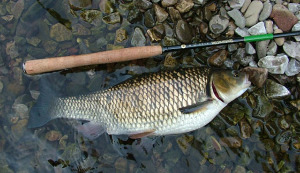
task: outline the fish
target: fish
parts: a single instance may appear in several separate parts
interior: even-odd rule
[[[151,73],[142,74],[105,89],[86,94],[76,96],[62,97],[49,96],[50,91],[45,92],[41,91],[39,98],[36,103],[31,109],[28,125],[29,128],[37,128],[42,126],[54,119],[59,118],[76,119],[88,122],[81,127],[84,131],[90,128],[95,138],[105,132],[111,135],[129,135],[129,137],[135,139],[147,136],[156,136],[178,134],[189,132],[201,128],[213,120],[226,105],[241,95],[250,87],[251,83],[248,79],[249,77],[245,72],[234,70],[215,69],[207,67],[192,67],[190,68],[181,68],[170,71],[162,71]]]

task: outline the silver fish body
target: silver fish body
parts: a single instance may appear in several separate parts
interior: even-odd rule
[[[202,127],[208,123],[231,101],[242,94],[250,85],[247,75],[239,72],[225,71],[215,71],[209,68],[193,68],[181,69],[173,71],[167,71],[142,75],[119,84],[108,89],[86,95],[74,97],[57,98],[51,103],[47,112],[52,119],[57,118],[69,118],[87,120],[93,122],[102,126],[108,134],[127,134],[132,136],[141,134],[148,135],[162,135],[183,133],[197,129]]]

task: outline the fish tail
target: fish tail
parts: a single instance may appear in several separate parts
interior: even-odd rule
[[[43,78],[40,81],[40,94],[34,106],[31,108],[30,115],[28,123],[28,128],[35,128],[40,127],[44,125],[51,120],[56,118],[56,116],[51,114],[52,111],[55,107],[56,103],[58,99],[58,94],[51,88],[50,87],[50,82]]]

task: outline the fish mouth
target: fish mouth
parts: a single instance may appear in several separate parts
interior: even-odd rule
[[[251,81],[249,80],[249,76],[247,73],[245,76],[244,85],[245,83],[245,88],[247,88],[251,85]]]
[[[216,88],[215,87],[214,83],[212,81],[212,89],[214,94],[218,99],[224,103],[224,101],[219,95]]]

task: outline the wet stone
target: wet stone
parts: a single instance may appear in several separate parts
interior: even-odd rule
[[[240,127],[241,137],[243,139],[251,138],[250,137],[252,133],[252,129],[250,125],[247,121],[246,119],[242,119],[239,123]]]
[[[177,63],[177,62],[176,58],[172,56],[172,53],[168,53],[165,58],[164,62],[164,66],[167,67],[172,68],[176,67]]]
[[[166,46],[171,46],[180,45],[181,43],[176,39],[172,37],[166,36],[165,36],[163,41],[163,45]]]
[[[121,157],[117,159],[114,165],[116,170],[116,173],[123,173],[127,172],[127,168],[128,162],[127,164],[127,159]]]
[[[167,7],[175,5],[178,1],[179,0],[162,0],[161,3],[163,7]]]
[[[234,173],[246,173],[246,168],[242,166],[238,165],[237,165],[233,172]]]
[[[161,40],[162,39],[158,36],[157,35],[154,31],[154,29],[149,29],[148,28],[147,33],[149,37],[151,42],[156,42]]]
[[[208,63],[213,66],[220,67],[223,65],[227,57],[228,53],[226,50],[220,50],[214,54],[210,57],[208,59]]]
[[[116,13],[112,13],[106,16],[105,15],[102,19],[104,23],[105,22],[107,24],[113,24],[120,23],[121,21],[121,17],[119,12],[114,12]]]
[[[177,21],[182,19],[180,12],[173,7],[169,7],[168,9],[171,19],[175,24]]]
[[[276,56],[267,56],[263,58],[260,59],[258,63],[258,66],[263,68],[267,68],[270,73],[275,74],[283,74],[285,72],[289,62],[289,60],[287,56],[283,54],[281,54]]]
[[[142,30],[140,28],[136,27],[133,34],[131,42],[132,47],[133,46],[145,46],[146,42],[146,39],[144,35]]]
[[[190,26],[187,22],[183,20],[179,20],[176,25],[175,30],[177,38],[177,39],[183,43],[190,43],[193,36],[192,37],[192,32]]]
[[[262,87],[266,80],[268,75],[268,70],[265,68],[245,67],[247,68],[242,69],[242,71],[243,71],[249,75],[249,79],[251,82],[253,84],[258,87]]]
[[[264,95],[259,92],[257,93],[254,94],[254,95],[256,99],[255,102],[256,100],[256,105],[254,109],[253,110],[253,116],[258,118],[262,118],[263,119],[267,117],[273,109],[273,107],[272,103],[270,103],[269,99]]]
[[[146,27],[151,28],[155,26],[155,22],[156,23],[153,9],[150,9],[146,11],[144,15],[144,23]]]
[[[223,146],[233,148],[240,148],[242,145],[242,139],[241,139],[238,137],[223,137],[222,139],[221,137],[220,144]]]
[[[116,41],[120,43],[121,42],[127,39],[127,33],[125,29],[121,28],[117,30],[116,33]]]
[[[176,9],[179,10],[180,13],[185,13],[189,11],[194,5],[194,4],[193,0],[179,0],[179,1],[176,5]]]
[[[152,8],[152,2],[151,2],[148,0],[138,0],[136,1],[136,5],[139,9],[146,10]]]
[[[2,93],[4,85],[3,87],[3,85],[2,81],[0,81],[0,93]]]
[[[285,87],[284,86],[277,83],[269,79],[267,79],[266,84],[266,96],[271,99],[277,99],[284,98],[290,95],[290,91]]]
[[[67,40],[71,40],[72,38],[72,32],[69,30],[63,25],[59,23],[56,24],[52,26],[51,25],[50,33],[50,37],[59,42],[65,41]]]
[[[254,48],[251,43],[246,43],[245,50],[246,48],[246,53],[252,55],[256,53],[255,49]]]
[[[287,55],[293,58],[296,58],[299,62],[300,60],[300,42],[298,42],[288,41],[283,44],[283,49]]]
[[[163,8],[156,4],[154,4],[154,9],[157,19],[157,21],[161,23],[162,22],[166,20],[168,16],[168,14]]]
[[[215,34],[219,34],[223,32],[228,27],[229,21],[228,19],[219,15],[214,15],[216,16],[213,16],[209,23],[209,27],[210,31],[214,33]]]
[[[80,17],[85,21],[89,23],[93,23],[92,22],[97,20],[97,19],[101,18],[102,14],[101,11],[97,10],[84,10],[84,11],[80,13]]]
[[[236,25],[241,28],[244,28],[245,26],[246,21],[242,14],[239,10],[235,9],[232,10],[227,13],[232,19],[234,19]]]
[[[109,0],[102,0],[101,2],[100,0],[99,6],[100,10],[104,13],[105,13],[109,14],[114,12],[116,11],[113,3]]]
[[[276,136],[275,141],[276,139],[276,143],[281,145],[284,144],[288,144],[290,141],[292,137],[292,132],[288,130],[287,131],[283,131],[283,132]]]
[[[184,135],[176,139],[176,141],[178,145],[182,152],[186,155],[188,154],[191,148],[191,144],[194,139],[194,136],[190,135]]]
[[[228,2],[231,8],[239,9],[242,8],[242,7],[245,2],[245,0],[228,0]]]
[[[275,148],[274,147],[275,144],[272,139],[265,139],[261,141],[263,143],[258,143],[257,147],[258,145],[258,149],[259,148],[265,151],[270,151]]]
[[[292,76],[296,75],[300,73],[300,63],[299,61],[295,59],[291,59],[289,62],[286,70],[285,73],[287,76]]]
[[[38,37],[32,37],[30,38],[26,38],[27,42],[28,43],[36,47],[37,46],[38,46],[41,41]]]
[[[91,7],[92,5],[92,0],[68,0],[69,6],[70,4],[71,9],[75,10],[79,10],[83,8],[84,8],[86,9]]]
[[[45,136],[45,138],[49,141],[56,141],[61,140],[59,139],[63,136],[62,135],[59,131],[52,130],[48,132],[47,132]]]
[[[52,54],[56,52],[56,49],[58,45],[58,43],[52,40],[49,40],[43,43],[42,44],[44,49],[45,49],[47,53]]]
[[[16,124],[11,127],[11,131],[16,140],[18,140],[22,137],[25,132],[28,120],[26,119],[22,119],[24,120],[19,120]]]
[[[6,44],[6,54],[12,58],[13,59],[19,56],[19,53],[18,48],[15,43],[16,42],[11,42],[13,41],[9,42]]]
[[[75,35],[83,36],[88,35],[92,34],[91,33],[90,30],[83,26],[84,25],[78,24],[76,24],[72,26],[72,30]]]
[[[75,144],[71,144],[67,146],[61,156],[64,160],[69,160],[70,162],[71,163],[75,161],[77,161],[82,158],[81,151],[79,147],[78,148],[77,144],[73,143]]]
[[[283,5],[279,4],[275,4],[273,7],[272,12],[270,16],[271,19],[272,17],[278,27],[283,31],[286,32],[290,31],[291,29],[298,21],[297,17],[291,12]]]
[[[136,22],[141,20],[142,18],[142,14],[139,9],[135,8],[134,8],[130,10],[129,10],[128,14],[127,19],[130,23],[136,23]]]
[[[244,118],[244,112],[243,107],[240,106],[236,104],[234,106],[230,107],[225,107],[220,113],[220,114],[222,117],[228,124],[235,125],[242,119]]]
[[[160,38],[163,38],[165,34],[165,28],[163,24],[160,24],[156,25],[153,29],[154,33]]]

